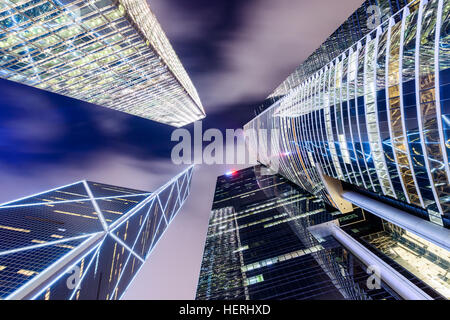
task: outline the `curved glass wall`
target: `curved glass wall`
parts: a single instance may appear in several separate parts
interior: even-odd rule
[[[381,26],[379,29],[379,35],[378,48],[376,62],[377,66],[376,71],[376,88],[375,88],[377,95],[376,99],[377,103],[377,112],[380,143],[384,154],[384,160],[386,164],[389,177],[398,200],[407,201],[400,178],[399,173],[395,159],[392,145],[386,100],[386,56],[389,31],[389,26]]]
[[[448,170],[449,163],[448,165],[450,154],[450,68],[450,2],[445,0],[439,9],[442,10],[442,14],[437,17],[441,17],[440,24],[440,32],[437,33],[438,41],[437,45],[438,49],[438,64],[437,73],[439,80],[437,84],[439,93],[439,98],[440,114],[442,125],[442,136],[441,138],[443,142],[447,156],[444,160]],[[447,209],[443,211],[445,218],[450,219],[450,214]]]
[[[382,152],[381,143],[379,139],[379,134],[377,118],[376,89],[375,81],[376,81],[375,65],[376,61],[376,49],[378,45],[378,35],[374,39],[369,41],[367,45],[367,50],[365,60],[365,82],[364,86],[365,92],[365,113],[367,124],[367,129],[369,141],[371,149],[371,153],[379,181],[384,194],[391,196],[396,198],[388,173],[386,164]]]
[[[386,79],[387,85],[386,98],[388,102],[388,115],[391,133],[393,150],[402,184],[403,190],[407,201],[416,205],[421,206],[421,202],[417,192],[415,183],[410,166],[408,154],[406,151],[406,143],[404,129],[404,123],[403,114],[401,106],[400,87],[400,74],[399,70],[400,66],[400,42],[402,27],[402,20],[396,23],[392,20],[393,25],[390,29],[390,37],[389,46],[387,50],[387,62],[386,67],[387,72]]]
[[[426,169],[418,123],[415,78],[415,63],[417,35],[417,26],[419,15],[419,10],[416,10],[407,16],[405,22],[402,58],[402,88],[403,108],[408,148],[408,153],[411,158],[412,167],[414,171],[414,176],[417,181],[418,188],[425,208],[429,208],[431,205],[432,210],[438,211],[435,202],[434,197],[428,177]]]
[[[422,139],[423,148],[428,175],[431,181],[431,186],[434,193],[437,207],[440,213],[448,215],[450,211],[450,190],[448,180],[448,161],[446,161],[446,152],[441,139],[441,132],[440,127],[442,124],[438,118],[440,111],[439,105],[436,100],[437,95],[439,95],[439,85],[436,85],[436,61],[435,57],[436,53],[435,42],[437,37],[436,28],[441,26],[436,24],[439,13],[443,11],[439,9],[445,1],[431,0],[422,8],[422,20],[420,24],[420,45],[416,54],[416,92],[418,92],[417,100],[420,107],[418,110],[420,132]]]
[[[352,120],[354,116],[352,118],[352,110],[354,110],[355,106],[356,78],[358,51],[354,52],[353,47],[350,51],[347,73],[347,94],[344,105],[343,110],[343,119],[345,131],[346,138],[348,145],[349,155],[351,162],[355,179],[356,184],[359,186],[364,187],[364,180],[360,165],[358,161],[357,152],[356,146],[354,141]]]
[[[265,161],[256,147],[252,147],[261,162],[272,167],[279,161],[278,171],[294,182],[331,203],[322,183],[321,173],[337,179],[427,210],[430,221],[450,228],[450,204],[448,156],[447,150],[450,146],[450,76],[449,70],[450,27],[449,22],[450,0],[431,0],[426,2],[415,0],[379,27],[310,77],[245,126],[246,135],[257,135],[250,143],[264,143],[259,128],[282,131],[270,136],[281,138],[275,143],[277,149],[270,158],[271,162]]]
[[[360,156],[365,167],[365,172],[368,177],[367,183],[373,191],[377,192],[380,189],[375,187],[379,185],[376,179],[376,174],[373,167],[369,161],[371,157],[370,152],[370,147],[368,144],[368,140],[366,130],[365,114],[364,93],[365,89],[364,85],[365,79],[365,74],[364,70],[365,66],[365,58],[367,49],[367,45],[360,50],[357,79],[356,104],[356,118],[357,128],[359,136],[359,141],[361,149]]]
[[[332,127],[331,112],[330,113],[331,108],[330,104],[334,103],[334,81],[331,80],[334,78],[335,68],[334,64],[331,64],[329,69],[328,76],[328,83],[325,95],[327,95],[327,102],[325,106],[325,122],[328,140],[328,144],[332,158],[332,162],[335,168],[338,177],[343,180],[344,177],[340,163],[338,159]]]
[[[355,78],[355,96],[353,101],[350,101],[350,110],[354,143],[356,152],[357,160],[359,164],[361,171],[363,179],[363,183],[366,188],[372,190],[372,181],[370,176],[368,172],[367,164],[365,160],[364,153],[361,142],[361,138],[359,126],[358,105],[362,103],[361,99],[357,98],[362,95],[362,85],[363,79],[362,75],[364,56],[364,48],[358,48],[357,58],[356,62],[357,62],[356,70],[357,70]]]

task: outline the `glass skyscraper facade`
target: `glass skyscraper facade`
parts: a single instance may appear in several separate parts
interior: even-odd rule
[[[367,266],[374,265],[397,278],[398,283],[382,275],[388,286],[403,299],[448,299],[450,290],[450,222],[449,115],[450,109],[449,52],[450,0],[382,1],[367,1],[317,50],[284,81],[256,112],[257,116],[244,127],[248,148],[258,161],[279,174],[342,215],[338,220],[309,231],[318,239],[332,238]],[[359,214],[361,219],[346,226],[341,221]],[[356,298],[355,292],[344,291],[344,298]],[[407,288],[411,282],[417,286],[411,292]],[[379,12],[377,24],[372,18],[375,12]],[[329,266],[328,271],[337,269]],[[372,296],[366,292],[363,296]]]
[[[179,127],[205,117],[205,112],[197,92],[146,0],[1,0],[0,5],[0,77],[145,118]]]
[[[94,300],[120,299],[131,282],[148,257],[170,223],[176,216],[189,194],[193,168],[191,166],[154,192],[147,192],[87,181],[78,182],[0,205],[0,299],[79,300],[83,299]]]
[[[278,299],[321,299],[384,300],[411,299],[444,299],[450,297],[449,279],[446,275],[450,266],[450,259],[448,252],[417,237],[362,209],[357,209],[349,214],[343,214],[327,204],[321,199],[302,189],[280,175],[269,172],[262,166],[256,166],[218,177],[204,252],[196,298],[200,300],[230,299],[245,300]],[[373,265],[385,264],[378,287],[371,287],[371,274],[367,269]],[[398,282],[415,288],[413,294],[404,291]],[[339,234],[326,233],[328,229],[338,229]],[[342,236],[348,237],[349,241],[343,241]]]
[[[449,109],[450,104],[449,63],[450,59],[449,46],[450,0],[415,0],[391,12],[386,9],[380,24],[367,31],[367,35],[356,41],[349,41],[361,35],[360,29],[345,27],[348,47],[342,51],[342,41],[333,36],[325,44],[336,42],[335,49],[339,51],[339,55],[317,68],[310,68],[310,58],[299,69],[309,68],[286,88],[284,95],[244,127],[250,139],[249,146],[262,163],[276,168],[280,173],[293,182],[335,206],[337,201],[325,184],[324,177],[330,177],[343,183],[344,188],[363,192],[380,201],[391,204],[442,227],[450,228]],[[362,8],[366,8],[371,1],[367,1]],[[445,233],[448,248],[449,235]]]

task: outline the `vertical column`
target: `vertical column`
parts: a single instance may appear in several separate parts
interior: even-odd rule
[[[443,157],[443,151],[441,145],[439,129],[438,124],[436,102],[436,79],[435,56],[436,26],[433,22],[436,21],[439,1],[438,0],[422,1],[419,11],[419,20],[416,44],[416,96],[418,108],[419,129],[426,168],[436,202],[436,212],[433,207],[429,207],[430,220],[442,225],[442,218],[439,216],[450,211],[449,202],[449,191],[447,171]]]
[[[371,153],[376,171],[381,187],[383,194],[396,198],[384,159],[382,151],[381,142],[379,138],[380,134],[378,128],[378,124],[376,96],[376,61],[378,48],[379,34],[380,29],[377,29],[375,37],[373,40],[368,41],[365,62],[365,105],[367,128],[368,137],[371,149]]]

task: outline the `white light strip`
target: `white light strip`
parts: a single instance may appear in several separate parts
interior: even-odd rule
[[[63,186],[62,186],[52,189],[38,193],[24,197],[10,201],[0,204],[0,207],[2,207],[11,203],[12,203],[28,199],[29,198],[35,197],[47,193],[69,187],[74,185],[83,183],[83,181],[79,181],[74,183],[73,183]]]
[[[0,206],[0,210],[3,209],[12,208],[27,207],[32,206],[49,205],[53,205],[70,203],[83,202],[88,202],[92,200],[88,197],[84,198],[82,198],[73,200],[53,201],[34,203],[27,204],[13,205]],[[111,199],[126,198],[142,196],[148,196],[152,194],[150,193],[142,193],[144,194],[120,195],[116,196],[100,197],[94,197],[95,200],[106,200]]]
[[[17,300],[28,299],[35,296],[34,292],[43,286],[48,287],[48,284],[54,283],[54,277],[59,278],[64,274],[63,270],[67,270],[67,265],[73,265],[73,260],[79,261],[80,254],[81,255],[85,256],[85,252],[95,246],[102,241],[106,233],[104,232],[100,232],[95,234],[52,264],[32,279],[4,299],[7,300]]]
[[[104,230],[107,231],[109,229],[104,217],[96,201],[88,184],[86,180],[85,181],[84,179],[83,184],[88,194],[91,201],[98,216]]]
[[[165,215],[165,211],[161,203],[159,195],[158,194],[157,199],[162,211],[162,215],[166,223],[167,226],[168,222],[167,219]]]
[[[144,261],[144,259],[143,259],[128,246],[120,239],[113,233],[109,233],[110,236],[121,245],[137,258],[143,263]]]
[[[23,247],[8,250],[0,252],[0,256],[8,255],[11,254],[23,251],[36,249],[38,248],[50,246],[59,244],[64,243],[70,241],[82,239],[96,234],[97,233],[93,233],[91,234],[87,234],[79,236],[64,239],[60,240],[57,240],[40,244]]]
[[[49,288],[59,280],[76,265],[83,259],[88,255],[94,250],[100,248],[101,244],[103,244],[103,241],[102,243],[95,246],[87,252],[82,256],[75,262],[68,267],[65,272],[61,272],[60,275],[53,280],[35,295],[29,300],[34,300],[42,294],[45,290]]]
[[[76,292],[80,287],[82,283],[82,282],[90,269],[91,265],[92,265],[94,260],[96,260],[97,256],[98,255],[99,255],[100,250],[105,241],[103,240],[101,244],[99,244],[95,253],[88,264],[88,265],[83,273],[82,277],[81,277],[68,300],[72,300],[74,295],[76,294]],[[94,247],[93,249],[89,251],[89,253],[96,248]],[[88,255],[87,253],[86,257]]]

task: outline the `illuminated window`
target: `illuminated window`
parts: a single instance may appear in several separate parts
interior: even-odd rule
[[[21,274],[27,276],[31,276],[35,274],[37,274],[37,272],[29,270],[21,269],[16,273]]]
[[[254,284],[259,283],[264,281],[264,278],[262,274],[246,279],[245,282],[245,284],[243,285],[248,286]]]

